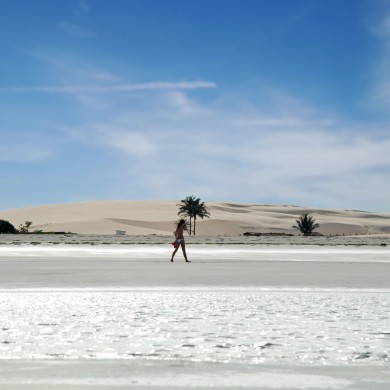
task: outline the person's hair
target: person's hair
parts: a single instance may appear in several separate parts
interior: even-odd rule
[[[185,225],[186,221],[183,219],[181,219],[178,224],[177,227],[182,227],[180,226]]]

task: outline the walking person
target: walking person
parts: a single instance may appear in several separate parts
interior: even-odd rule
[[[181,247],[183,254],[184,257],[186,262],[190,262],[187,257],[185,245],[184,235],[184,231],[186,227],[186,221],[182,218],[178,223],[174,234],[176,239],[172,244],[175,248],[173,253],[172,254],[171,258],[171,262],[173,262],[174,257],[180,247]]]

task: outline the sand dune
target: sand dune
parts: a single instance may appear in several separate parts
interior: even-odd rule
[[[84,234],[114,234],[116,230],[124,230],[131,235],[160,234],[170,234],[174,229],[174,221],[178,219],[178,200],[121,200],[119,201],[97,201],[41,206],[0,211],[0,219],[5,219],[17,226],[27,220],[33,222],[33,228],[45,231],[63,231]],[[198,235],[225,235],[236,236],[248,231],[262,233],[279,232],[298,234],[297,230],[292,227],[297,217],[304,212],[310,212],[320,225],[318,232],[328,235],[343,234],[347,235],[364,234],[390,234],[390,213],[373,213],[362,211],[346,210],[320,209],[287,205],[264,205],[217,202],[206,202],[212,218],[197,221],[196,227]]]

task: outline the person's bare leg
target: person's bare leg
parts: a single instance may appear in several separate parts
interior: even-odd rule
[[[183,254],[184,257],[186,262],[190,262],[187,257],[185,246],[185,242],[183,240],[181,243],[181,246]]]
[[[172,254],[171,258],[171,262],[173,262],[173,259],[178,250],[179,247],[177,247]]]

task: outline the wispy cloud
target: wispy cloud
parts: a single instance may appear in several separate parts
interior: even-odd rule
[[[46,159],[51,156],[52,152],[49,150],[38,146],[16,145],[8,145],[3,143],[3,144],[0,148],[0,161],[6,163],[12,162],[13,163],[32,163],[41,161]]]
[[[56,74],[64,84],[64,80],[69,81],[68,84],[77,85],[82,82],[94,85],[97,83],[106,82],[118,83],[121,77],[114,73],[101,68],[95,64],[85,60],[77,56],[68,54],[54,49],[50,50],[38,50],[28,49],[24,51],[35,60],[40,62],[35,66],[44,66],[47,72]]]
[[[390,38],[390,15],[386,15],[386,16],[375,24],[370,27],[370,29],[371,33],[384,38]]]
[[[106,86],[24,86],[6,87],[0,88],[0,91],[19,93],[114,93],[123,92],[157,90],[157,91],[172,90],[185,90],[208,89],[216,88],[216,83],[207,81],[198,81],[188,82],[185,81],[181,82],[154,82],[134,84],[125,84]]]
[[[369,99],[369,105],[373,108],[388,111],[390,106],[390,76],[388,70],[390,66],[390,9],[388,8],[381,13],[381,18],[368,27],[369,32],[378,39],[377,53],[371,64],[373,82],[371,93]]]
[[[146,135],[140,132],[136,132],[118,128],[99,126],[100,127],[95,127],[96,135],[98,135],[98,141],[106,146],[128,155],[138,158],[145,158],[149,156],[153,153],[156,153],[158,149],[158,145]]]
[[[217,86],[216,82],[202,80],[188,81],[160,81],[145,83],[122,83],[123,78],[110,70],[102,70],[93,65],[53,56],[55,62],[49,62],[63,85],[55,86],[17,86],[10,88],[1,87],[0,92],[52,94],[69,94],[68,103],[74,101],[71,120],[63,119],[59,129],[77,153],[86,150],[91,161],[96,161],[94,169],[108,172],[105,180],[129,194],[135,191],[145,197],[181,198],[189,193],[199,194],[206,199],[257,202],[285,202],[326,207],[356,208],[372,210],[386,209],[388,202],[386,193],[390,192],[390,133],[374,123],[354,123],[327,112],[280,88],[263,88],[257,103],[232,91],[227,95],[219,93],[214,100],[209,96],[206,103],[203,99],[205,92],[195,95],[196,90],[215,90]],[[100,155],[111,167],[101,166]]]
[[[81,17],[83,16],[91,11],[91,7],[90,3],[86,0],[79,0],[79,1],[77,5],[74,9],[74,13],[78,16]]]
[[[85,26],[85,21],[86,17],[90,14],[91,10],[91,6],[88,0],[78,0],[77,5],[73,8],[73,12],[76,17],[77,18],[73,17],[71,22],[67,21],[61,21],[58,25],[59,30],[63,32],[63,33],[72,37],[81,38],[91,38],[96,36],[96,32],[90,28]]]
[[[240,126],[261,128],[265,127],[270,128],[292,128],[313,127],[317,128],[320,127],[328,127],[337,123],[335,120],[331,119],[306,120],[301,118],[292,116],[290,117],[269,117],[265,116],[260,118],[252,119],[241,119],[237,121],[237,125]]]
[[[189,93],[182,91],[178,94],[166,91],[130,113],[123,112],[100,121],[87,123],[72,133],[82,142],[112,151],[125,166],[131,166],[133,170],[124,169],[121,174],[130,182],[135,180],[149,196],[179,198],[187,193],[200,193],[206,198],[215,200],[226,199],[264,202],[268,200],[310,205],[373,209],[385,207],[386,197],[377,195],[378,190],[385,194],[390,187],[385,178],[390,174],[390,136],[377,133],[372,127],[361,127],[356,132],[356,124],[321,115],[312,106],[302,107],[301,114],[293,114],[296,104],[286,107],[285,100],[272,102],[274,114],[269,114],[270,107],[252,108],[250,118],[246,118],[248,113],[239,108],[223,107],[215,103],[204,104],[191,98]],[[363,182],[370,183],[370,189],[364,186]],[[280,112],[287,113],[285,118],[281,117]],[[133,177],[134,171],[141,174]]]

